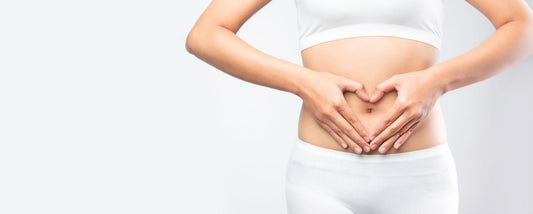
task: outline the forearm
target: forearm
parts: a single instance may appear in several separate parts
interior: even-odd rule
[[[187,49],[188,51],[209,64],[228,74],[245,81],[288,92],[298,95],[301,79],[311,71],[304,67],[266,54],[249,45],[231,31],[223,27],[214,27],[207,30],[195,32],[191,32],[187,40]]]
[[[487,79],[503,71],[519,61],[533,54],[533,23],[524,21],[511,21],[498,28],[494,34],[481,44],[475,48],[464,54],[433,66],[430,70],[435,73],[435,75],[440,82],[442,87],[443,93],[480,81]]]

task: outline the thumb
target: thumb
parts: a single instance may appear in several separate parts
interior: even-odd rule
[[[343,81],[341,81],[340,86],[343,91],[348,91],[355,92],[362,100],[367,101],[370,99],[368,94],[366,92],[363,84],[352,80],[345,77]]]
[[[397,84],[395,76],[392,77],[380,83],[376,86],[376,90],[373,92],[372,97],[371,97],[369,102],[373,103],[382,98],[383,94],[396,89],[396,86]]]

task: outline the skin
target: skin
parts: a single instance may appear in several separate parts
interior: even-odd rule
[[[380,146],[389,149],[393,143],[385,140],[398,132],[403,133],[407,130],[406,136],[394,143],[395,148],[403,145],[404,141],[410,134],[415,132],[421,121],[425,119],[430,110],[441,95],[455,89],[484,80],[502,72],[517,62],[533,54],[533,13],[524,0],[508,0],[504,1],[494,0],[465,0],[481,12],[484,16],[488,18],[496,30],[489,38],[475,48],[464,54],[413,74],[397,75],[390,78],[379,84],[375,93],[370,102],[378,101],[384,93],[394,90],[398,91],[398,98],[378,124],[372,135],[372,140],[371,145]],[[434,84],[420,83],[416,80],[429,78],[429,76],[436,77]],[[411,127],[406,129],[402,127]]]
[[[429,44],[407,39],[392,37],[376,37],[358,37],[341,39],[319,44],[302,51],[303,65],[316,71],[341,76],[360,83],[362,87],[360,94],[374,94],[378,84],[396,74],[408,73],[426,68],[436,63],[439,54],[437,49]],[[332,137],[332,132],[327,130],[325,123],[318,121],[312,112],[320,112],[320,106],[328,101],[312,101],[325,92],[319,88],[327,82],[323,76],[314,79],[312,75],[309,80],[305,81],[309,86],[310,91],[303,93],[303,104],[300,112],[299,131],[299,137],[306,142],[319,146],[340,151],[346,151],[343,147],[339,145],[338,140]],[[344,97],[337,91],[342,101],[337,110],[346,115],[337,117],[354,118],[368,130],[376,129],[377,122],[386,115],[386,113],[397,100],[397,93],[393,92],[383,95],[380,100],[372,103],[353,92],[345,92]],[[446,142],[445,126],[440,106],[431,109],[431,116],[424,121],[420,130],[413,134],[406,145],[400,149],[387,151],[387,153],[394,153],[412,151],[430,147]],[[341,133],[342,140],[351,145],[356,145],[347,135]],[[379,154],[379,150],[367,151],[363,152],[369,154]],[[345,105],[352,113],[345,113],[349,110],[342,110]],[[389,141],[396,140],[399,136],[393,136]],[[431,79],[425,82],[435,82]],[[355,153],[362,153],[356,149]],[[326,97],[331,96],[326,92]],[[348,46],[354,48],[343,48]]]
[[[299,137],[306,142],[323,147],[343,151],[349,150],[360,154],[364,152],[370,154],[407,152],[431,147],[446,142],[444,123],[437,98],[450,91],[486,79],[502,71],[533,53],[533,15],[524,0],[465,0],[488,18],[497,30],[492,36],[471,51],[444,62],[435,64],[439,51],[426,43],[394,37],[356,37],[330,41],[302,50],[303,67],[263,53],[236,36],[237,31],[251,16],[267,4],[271,0],[213,0],[199,18],[187,36],[186,50],[200,59],[239,79],[295,94],[303,100],[299,124]],[[371,152],[370,145],[376,146]],[[376,149],[384,148],[383,152]]]

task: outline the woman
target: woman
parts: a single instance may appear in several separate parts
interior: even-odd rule
[[[497,74],[533,53],[533,13],[523,0],[465,0],[488,18],[497,30],[492,36],[473,50],[447,61],[437,64],[441,43],[443,12],[441,0],[327,1],[295,0],[298,15],[299,45],[303,62],[301,66],[268,55],[252,47],[236,36],[238,29],[256,12],[267,4],[269,0],[213,0],[187,36],[186,47],[190,53],[225,72],[246,81],[293,93],[303,100],[299,121],[298,137],[294,145],[287,171],[286,195],[288,210],[290,214],[409,213],[457,213],[458,203],[457,179],[453,159],[447,143],[445,126],[438,98],[449,91],[486,79]]]

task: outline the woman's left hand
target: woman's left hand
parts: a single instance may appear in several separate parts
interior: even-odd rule
[[[402,145],[413,131],[417,128],[419,124],[429,113],[441,95],[445,93],[442,83],[430,67],[427,69],[395,75],[377,85],[375,90],[369,102],[374,103],[383,97],[384,93],[394,90],[399,94],[391,108],[378,124],[376,128],[370,135],[372,140],[370,145],[373,151],[381,145],[378,151],[383,154],[390,149],[392,145],[397,149]]]

